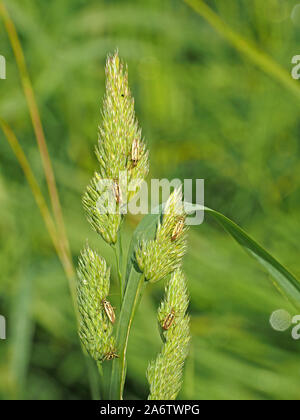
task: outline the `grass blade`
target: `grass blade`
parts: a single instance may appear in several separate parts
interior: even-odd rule
[[[24,173],[44,221],[58,256],[61,262],[69,282],[69,285],[75,309],[76,307],[76,295],[74,285],[74,271],[69,258],[59,240],[56,226],[51,215],[46,202],[24,152],[17,138],[12,130],[7,123],[0,118],[0,126],[18,161]]]
[[[57,190],[55,178],[43,128],[36,100],[26,63],[23,51],[15,26],[3,1],[0,0],[0,15],[3,20],[15,57],[28,107],[32,123],[39,149],[43,165],[54,216],[58,229],[58,235],[67,256],[69,260],[68,265],[68,270],[72,270],[72,281],[74,281],[74,271],[69,244],[65,228],[60,202]]]
[[[276,62],[263,51],[259,50],[257,46],[248,40],[245,39],[239,34],[230,28],[208,5],[201,0],[184,0],[186,4],[190,6],[194,11],[200,15],[215,29],[235,47],[239,51],[248,57],[251,61],[274,79],[278,81],[290,91],[300,100],[300,88],[298,83],[292,79],[290,75]]]
[[[191,212],[193,210],[203,210],[212,216],[236,241],[244,250],[253,257],[264,267],[274,280],[274,284],[279,290],[289,301],[295,308],[300,309],[300,284],[297,278],[292,274],[268,252],[253,239],[241,228],[231,220],[222,214],[212,209],[205,207],[185,202],[185,208],[187,212]]]
[[[266,269],[275,281],[274,284],[287,299],[298,309],[300,309],[300,284],[296,277],[292,274],[269,253],[236,224],[232,221],[222,214],[209,208],[205,208],[205,211],[213,216],[232,237],[252,256]]]

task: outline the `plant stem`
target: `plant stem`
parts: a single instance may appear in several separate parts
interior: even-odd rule
[[[57,229],[47,205],[46,201],[42,193],[25,154],[17,138],[12,130],[6,122],[0,118],[0,126],[24,173],[35,200],[38,206],[55,249],[64,269],[68,280],[75,311],[77,316],[76,293],[74,286],[74,271],[69,258],[65,251],[65,248],[61,246],[58,236]]]
[[[116,333],[117,346],[119,358],[113,360],[110,388],[109,399],[114,400],[123,398],[123,391],[126,374],[126,354],[129,335],[135,312],[145,283],[143,274],[139,273],[132,267],[125,292]]]
[[[125,278],[125,276],[123,270],[124,261],[123,260],[123,249],[122,238],[121,227],[118,234],[118,245],[119,245],[118,249],[119,255],[119,275],[121,279]],[[121,301],[122,301],[124,293],[124,285],[125,287],[124,281],[122,281],[121,288]]]
[[[91,396],[93,400],[99,400],[100,395],[99,386],[99,381],[98,370],[95,365],[93,360],[91,360],[89,355],[84,354],[84,357],[88,375],[88,379],[90,388]]]
[[[28,107],[32,123],[39,149],[43,165],[54,216],[57,226],[58,238],[68,259],[68,269],[71,273],[70,277],[70,281],[74,283],[70,289],[75,289],[75,273],[72,261],[69,243],[67,236],[64,222],[54,174],[51,161],[41,120],[35,96],[26,63],[24,54],[15,26],[3,1],[0,0],[0,16],[2,16],[7,33],[14,53]]]
[[[122,303],[122,297],[123,293],[122,292],[123,288],[122,283],[122,276],[120,268],[120,255],[119,257],[118,251],[115,245],[113,245],[112,248],[113,248],[116,261],[116,266],[117,274],[119,282],[120,296],[120,303]]]

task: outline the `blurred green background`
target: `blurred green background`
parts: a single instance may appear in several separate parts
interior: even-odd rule
[[[91,230],[83,213],[81,195],[98,164],[92,150],[96,142],[104,84],[105,56],[117,48],[129,67],[129,81],[135,100],[137,114],[150,150],[151,173],[148,178],[205,178],[206,205],[222,212],[237,222],[296,274],[300,276],[299,251],[300,223],[299,218],[300,196],[300,147],[299,100],[233,48],[203,19],[180,0],[54,0],[48,1],[10,0],[6,3],[18,30],[38,101],[57,181],[74,262],[86,239],[112,264],[111,250]],[[291,330],[281,334],[270,327],[269,318],[274,309],[284,308],[294,315],[294,311],[275,289],[267,274],[238,247],[229,236],[207,218],[204,224],[190,229],[188,254],[184,262],[191,295],[192,346],[186,365],[180,399],[298,399],[300,395],[300,343],[291,338]],[[90,399],[91,395],[86,365],[79,346],[67,281],[21,169],[1,131],[0,143],[0,313],[7,318],[7,341],[0,341],[0,399]],[[290,73],[292,56],[299,54],[300,21],[290,19],[296,0],[216,0],[207,2],[230,27],[256,44]],[[163,283],[148,288],[136,318],[129,344],[127,381],[125,398],[146,398],[148,391],[145,373],[148,361],[154,358],[161,346],[155,316],[163,291]],[[42,166],[12,50],[2,22],[0,22],[0,53],[7,59],[7,80],[0,80],[0,114],[14,129],[29,159],[43,191],[47,192]],[[138,218],[127,217],[125,229],[127,239],[138,222]]]

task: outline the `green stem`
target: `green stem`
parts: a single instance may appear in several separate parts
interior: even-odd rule
[[[125,274],[123,272],[123,265],[124,267],[123,260],[123,252],[122,237],[121,230],[119,230],[119,238],[118,242],[119,246],[118,248],[119,254],[119,274],[120,278],[126,278],[122,276]],[[124,282],[122,282],[121,287],[121,300],[123,299],[124,291]]]
[[[107,363],[97,362],[98,371],[99,375],[98,375],[100,383],[101,393],[101,399],[106,401],[109,397],[109,388],[110,382],[109,384],[109,379],[111,376],[111,364]]]
[[[99,381],[97,369],[95,366],[94,362],[89,356],[84,354],[84,357],[87,369],[91,394],[93,400],[99,400],[100,395],[99,386]]]
[[[115,245],[112,246],[112,247],[114,251],[116,261],[116,265],[118,280],[119,280],[120,298],[120,303],[122,303],[123,287],[122,280],[122,276],[120,268],[120,258],[117,249]]]
[[[137,308],[144,284],[145,284],[144,277],[141,273],[139,273],[132,267],[125,292],[116,333],[117,346],[119,358],[113,360],[110,388],[109,399],[113,400],[122,399],[126,373],[126,354],[129,335],[135,312]]]

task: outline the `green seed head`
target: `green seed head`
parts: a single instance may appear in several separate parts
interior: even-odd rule
[[[181,266],[183,257],[186,251],[186,226],[184,225],[185,215],[183,209],[181,188],[174,191],[170,196],[166,204],[162,222],[158,226],[155,239],[147,241],[143,240],[136,252],[136,259],[140,270],[144,273],[146,280],[153,282],[157,282]],[[174,235],[179,222],[183,225],[175,238]]]
[[[138,191],[142,182],[148,173],[148,155],[135,114],[134,103],[128,84],[128,76],[127,69],[120,60],[117,52],[113,55],[108,57],[106,65],[106,92],[104,97],[102,114],[103,118],[102,124],[99,128],[99,141],[96,150],[96,155],[99,162],[99,169],[88,187],[83,199],[83,203],[89,220],[94,230],[103,236],[104,240],[111,244],[116,243],[118,230],[121,222],[121,216],[122,210]],[[110,203],[115,208],[108,207],[106,212],[99,211],[99,199],[102,203],[104,191],[110,192]],[[99,187],[101,180],[110,180],[110,185],[103,189],[103,186]]]
[[[105,312],[102,301],[106,298],[109,293],[110,283],[110,271],[106,264],[105,260],[87,246],[81,253],[77,271],[78,275],[77,294],[80,319],[79,335],[82,342],[91,357],[97,361],[102,361],[106,354],[115,348],[115,340],[113,336],[113,327]]]
[[[83,199],[83,205],[86,211],[87,217],[88,220],[95,231],[102,236],[105,241],[110,244],[115,244],[117,240],[117,234],[122,218],[121,214],[108,210],[110,209],[109,205],[105,199],[105,193],[108,200],[111,200],[111,204],[117,204],[113,201],[113,196],[110,192],[109,185],[106,186],[102,184],[103,180],[99,174],[100,173],[95,173],[95,174],[86,190]],[[100,203],[103,203],[100,208]],[[102,207],[105,206],[106,210]]]
[[[160,307],[158,311],[158,315],[159,325],[163,326],[164,321],[168,315],[172,310],[174,311],[176,320],[175,323],[179,320],[184,317],[189,303],[189,298],[186,283],[185,277],[182,271],[179,269],[172,273],[169,281],[166,286],[165,291],[165,295],[164,299],[161,303]]]
[[[166,288],[164,299],[158,311],[158,320],[161,326],[168,313],[173,310],[175,315],[175,319],[169,329],[163,332],[164,336],[164,342],[162,350],[155,361],[150,362],[147,371],[147,378],[150,385],[150,394],[148,398],[151,400],[174,400],[176,397],[181,387],[183,365],[188,353],[190,338],[189,317],[185,314],[189,301],[186,285],[185,277],[180,270],[176,270],[172,275]]]

